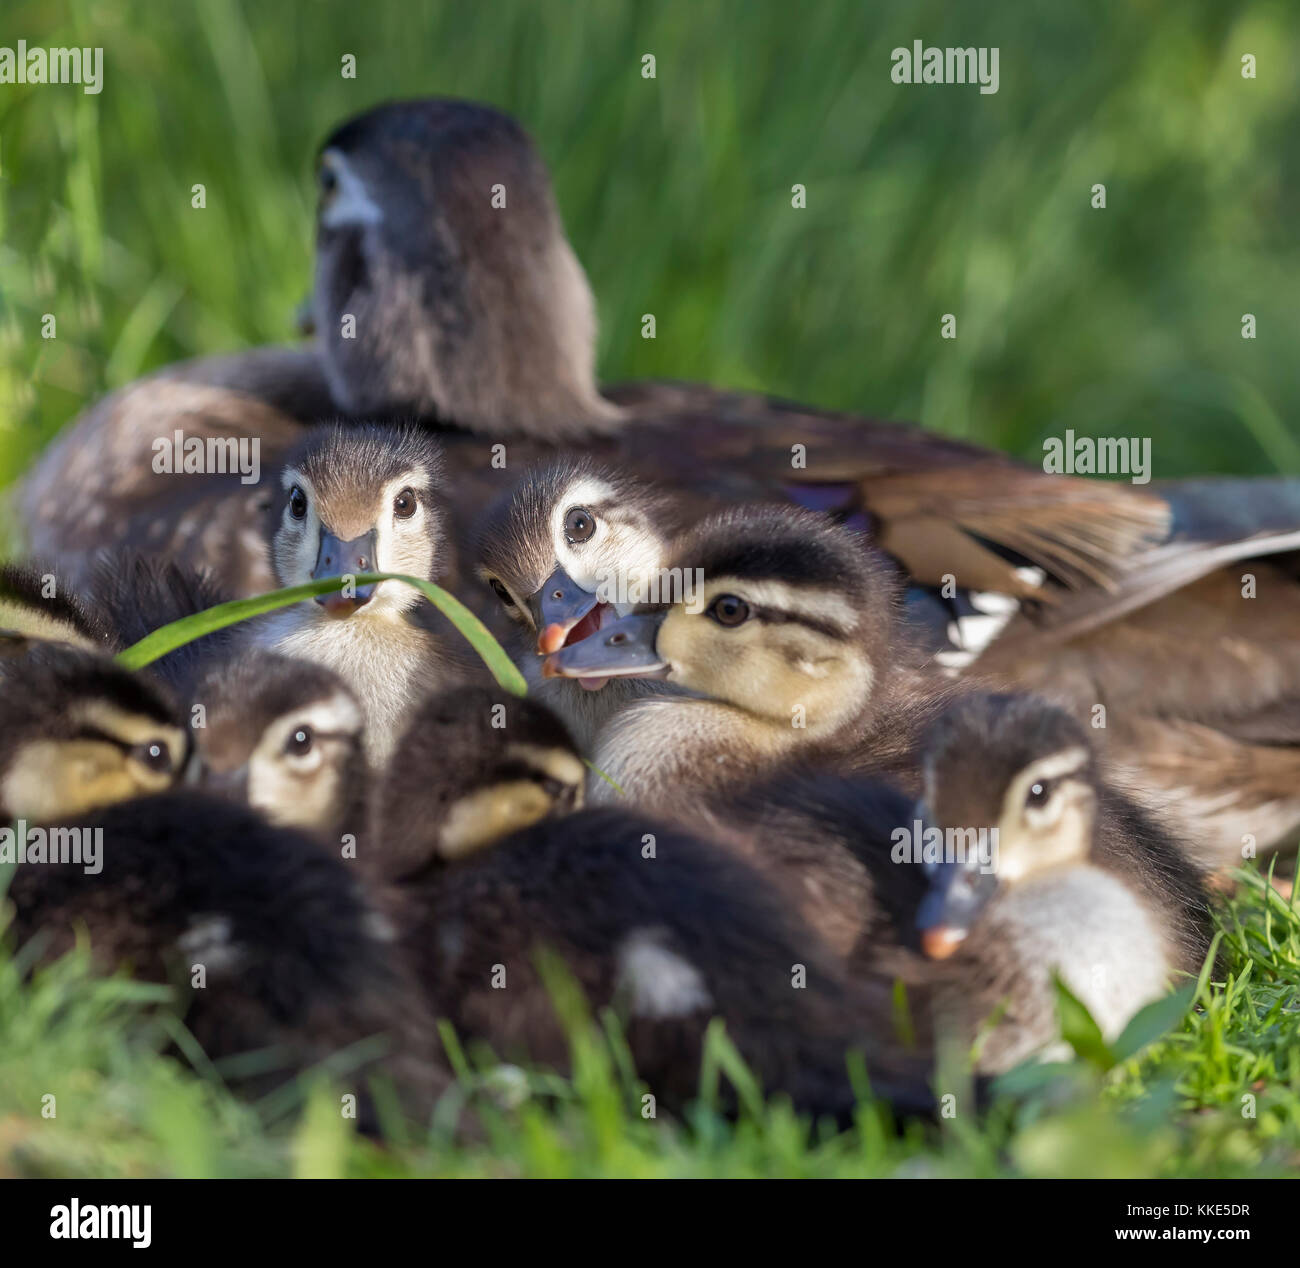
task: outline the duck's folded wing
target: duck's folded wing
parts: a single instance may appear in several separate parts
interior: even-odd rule
[[[700,385],[654,382],[612,389],[610,395],[625,411],[624,427],[614,444],[630,465],[653,467],[668,480],[688,483],[706,474],[741,491],[751,483],[815,509],[832,511],[865,528],[921,583],[938,586],[951,576],[961,588],[1000,591],[1024,597],[1039,591],[1018,569],[1028,562],[1043,569],[1066,587],[1117,584],[1130,557],[1166,539],[1171,513],[1162,496],[1135,486],[1046,474],[987,449],[910,426],[811,409],[756,394],[720,391]]]
[[[157,554],[209,572],[232,594],[271,588],[264,519],[270,490],[266,477],[275,472],[288,449],[301,435],[301,424],[242,392],[166,378],[141,380],[102,400],[60,436],[34,467],[21,491],[21,509],[29,553],[56,559],[77,585],[87,582],[96,559],[106,547],[122,547]],[[200,471],[184,471],[186,451],[196,442],[205,449]],[[209,442],[220,442],[211,452],[220,460],[214,465],[208,453]]]

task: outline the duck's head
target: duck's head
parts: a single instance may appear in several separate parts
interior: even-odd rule
[[[165,791],[179,782],[190,757],[190,740],[172,702],[155,684],[94,653],[51,645],[34,647],[24,656],[0,662],[0,818],[49,822],[63,820],[118,802]]]
[[[1093,750],[1081,725],[1063,711],[1032,696],[982,694],[967,697],[950,706],[932,726],[923,741],[924,799],[917,818],[943,833],[943,855],[926,863],[931,885],[918,913],[923,947],[932,958],[946,958],[960,946],[994,895],[1055,869],[1085,862],[1090,852],[1098,794],[1098,774]]]
[[[615,411],[597,393],[594,380],[595,306],[585,274],[567,242],[545,165],[522,128],[509,116],[476,103],[431,98],[381,105],[342,124],[322,145],[317,162],[318,199],[313,317],[333,395],[350,414],[403,412],[435,416],[470,428],[577,437],[609,422]]]
[[[318,426],[288,459],[279,476],[279,512],[272,543],[272,559],[276,577],[283,587],[380,571],[397,572],[432,581],[440,573],[445,533],[444,505],[441,494],[442,456],[437,440],[420,427]],[[350,584],[316,598],[317,611],[332,617],[390,617],[408,611],[420,601],[419,593],[405,583],[390,581],[365,585]]]
[[[464,687],[433,696],[419,709],[392,756],[381,785],[376,812],[376,848],[386,859],[380,869],[389,876],[407,874],[435,860],[450,861],[463,858],[543,819],[566,815],[581,805],[585,769],[574,743],[561,722],[546,707],[495,688]]]
[[[274,823],[303,828],[326,837],[358,829],[370,782],[363,749],[364,715],[354,695],[333,672],[319,664],[252,648],[212,667],[197,683],[192,719],[200,763],[200,780],[205,790],[252,805]]]
[[[887,565],[850,532],[832,526],[820,516],[790,507],[737,508],[710,517],[688,533],[675,549],[669,573],[681,578],[682,592],[674,602],[646,608],[608,624],[588,638],[548,656],[544,673],[561,677],[655,676],[778,723],[815,733],[834,730],[853,718],[865,718],[873,705],[873,691],[890,664],[897,593]]]
[[[478,533],[478,572],[496,595],[509,616],[536,639],[538,654],[546,654],[582,640],[637,604],[665,559],[672,531],[672,503],[668,496],[614,469],[601,468],[585,460],[561,461],[530,473],[486,515]]]

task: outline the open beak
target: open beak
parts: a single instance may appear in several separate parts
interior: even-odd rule
[[[328,532],[322,532],[317,561],[312,573],[312,580],[350,577],[375,570],[375,535],[373,531],[347,542]],[[316,596],[315,602],[323,607],[331,617],[348,617],[371,599],[375,589],[374,583],[362,586],[355,585]]]
[[[613,677],[664,677],[671,667],[656,653],[655,643],[665,612],[633,613],[603,625],[599,631],[577,643],[570,643],[547,657],[543,665],[543,676],[601,680]]]
[[[529,606],[538,630],[538,654],[545,655],[558,651],[567,644],[579,642],[600,628],[604,614],[610,611],[609,605],[600,602],[596,595],[584,589],[571,579],[563,568],[558,567],[529,600]]]
[[[997,889],[997,875],[972,869],[960,863],[945,863],[939,865],[931,879],[931,884],[918,909],[917,919],[922,949],[929,958],[936,960],[947,959],[955,953],[964,941]]]

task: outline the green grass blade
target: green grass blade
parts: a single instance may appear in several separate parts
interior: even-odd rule
[[[117,655],[117,662],[130,670],[137,670],[202,636],[266,613],[343,588],[344,578],[330,578],[224,603],[161,627]],[[354,585],[366,585],[383,581],[398,581],[416,588],[451,622],[484,662],[502,687],[518,696],[527,695],[527,686],[523,676],[482,622],[450,593],[428,581],[403,574],[383,573],[363,573],[351,578]]]

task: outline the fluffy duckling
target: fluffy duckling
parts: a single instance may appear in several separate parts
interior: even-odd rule
[[[297,828],[336,843],[347,833],[360,834],[364,828],[369,777],[364,748],[364,718],[361,706],[341,678],[324,666],[251,647],[211,667],[196,685],[192,714],[203,790],[251,805],[274,824]]]
[[[89,653],[50,646],[36,650],[15,671],[0,674],[0,785],[5,819],[19,819],[25,851],[6,893],[19,946],[39,936],[42,956],[63,953],[86,929],[95,963],[106,970],[129,966],[141,978],[173,983],[186,999],[185,1021],[208,1055],[216,1060],[270,1048],[259,1063],[259,1078],[278,1078],[320,1063],[351,1044],[366,1046],[333,1062],[340,1078],[378,1070],[397,1083],[413,1109],[425,1110],[445,1081],[430,1020],[410,1003],[415,994],[391,945],[391,931],[365,896],[358,876],[307,836],[271,825],[249,809],[177,788],[190,741],[168,702],[149,682]]]
[[[845,1116],[853,1103],[843,1058],[851,1048],[866,1049],[876,1091],[907,1111],[924,1111],[932,1101],[920,1063],[892,1050],[887,1035],[888,990],[881,982],[870,992],[847,981],[836,959],[755,872],[726,853],[650,818],[612,808],[570,812],[581,796],[582,767],[564,730],[537,705],[485,689],[427,702],[394,754],[380,794],[374,841],[388,856],[380,870],[399,880],[404,941],[435,1012],[450,1019],[464,1038],[486,1040],[497,1054],[564,1067],[569,1053],[536,957],[544,948],[558,956],[594,1008],[612,1007],[621,1015],[639,1075],[671,1106],[681,1106],[697,1091],[702,1038],[709,1018],[718,1016],[768,1092],[785,1091],[802,1109]]]
[[[897,638],[897,590],[887,565],[852,534],[809,512],[777,507],[741,507],[709,517],[688,533],[675,553],[674,565],[703,578],[698,594],[606,623],[598,633],[548,656],[543,673],[559,677],[651,676],[679,686],[695,695],[637,702],[613,718],[598,740],[594,763],[628,794],[647,805],[664,805],[742,785],[793,761],[913,778],[916,732],[947,692],[911,665]]]
[[[428,433],[416,429],[340,425],[314,430],[287,462],[280,475],[280,510],[271,548],[277,582],[282,587],[376,571],[389,571],[440,581],[449,567],[439,445]],[[343,679],[365,710],[366,752],[373,765],[383,764],[418,699],[472,669],[457,640],[434,628],[435,612],[416,590],[395,580],[347,588],[272,613],[257,623],[252,638],[263,647],[327,666]]]
[[[542,677],[540,656],[581,641],[618,615],[626,615],[652,586],[659,587],[660,569],[676,533],[684,526],[682,498],[588,459],[574,459],[548,464],[528,474],[490,509],[477,527],[475,549],[479,575],[492,590],[509,620],[508,645],[535,695],[562,716],[583,749],[589,748],[602,724],[630,700],[665,689],[642,679],[593,678],[574,681]]]
[[[945,839],[965,846],[929,869],[930,888],[917,915],[925,951],[952,970],[940,992],[941,1005],[969,1038],[1005,1003],[983,1045],[979,1066],[990,1073],[1004,1070],[1045,1046],[1058,1033],[1053,972],[1085,1003],[1105,1035],[1112,1039],[1141,1007],[1165,994],[1177,972],[1197,973],[1210,947],[1210,921],[1202,874],[1183,850],[1140,809],[1108,785],[1083,728],[1065,713],[1032,696],[976,695],[955,704],[935,723],[924,740],[924,815],[929,825],[945,830]],[[968,848],[987,829],[987,850]]]
[[[190,738],[169,695],[145,677],[126,672],[100,654],[51,644],[37,646],[20,659],[0,662],[0,819],[22,818],[37,823],[79,814],[96,807],[160,792],[172,787],[188,764],[191,749]]]

